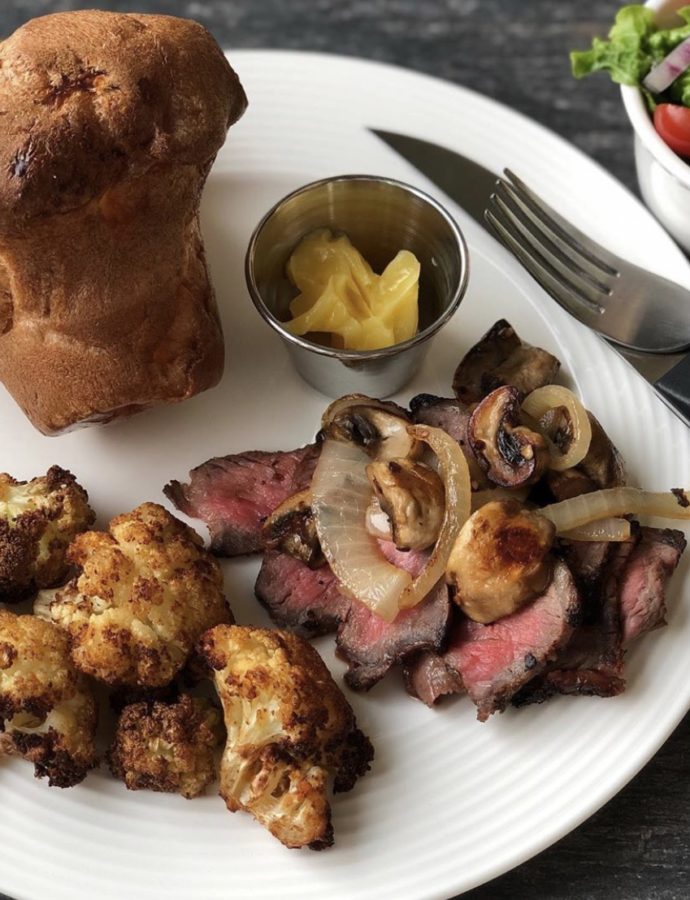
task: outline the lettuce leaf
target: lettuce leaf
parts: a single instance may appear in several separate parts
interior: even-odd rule
[[[685,106],[690,107],[690,69],[684,72],[671,86],[667,92],[669,101]]]
[[[652,10],[640,5],[629,5],[620,9],[607,41],[598,38],[594,38],[591,50],[571,53],[571,63],[573,75],[578,79],[597,71],[608,71],[615,82],[630,85],[637,85],[648,72],[654,63],[653,53],[649,45],[650,36],[657,32]]]
[[[669,29],[657,29],[652,10],[640,5],[629,5],[620,9],[606,41],[595,37],[590,50],[571,53],[572,74],[578,79],[597,71],[608,71],[613,81],[628,85],[639,85],[652,68],[661,61],[679,44],[690,36],[690,6],[681,7],[676,13],[683,24]],[[690,70],[686,70],[663,94],[654,95],[643,91],[651,111],[657,103],[671,102],[690,107]]]

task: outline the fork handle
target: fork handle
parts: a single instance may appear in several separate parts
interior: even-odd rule
[[[664,375],[654,383],[654,388],[667,405],[684,421],[686,425],[690,426],[690,352],[685,357]]]

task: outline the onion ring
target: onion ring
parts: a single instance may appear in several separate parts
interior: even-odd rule
[[[586,457],[592,438],[591,423],[587,412],[579,398],[571,391],[561,385],[546,385],[531,392],[522,403],[522,410],[541,426],[543,418],[549,410],[562,406],[566,407],[573,429],[573,440],[565,453],[560,453],[552,440],[548,441],[551,454],[550,469],[557,471],[563,471],[579,464]]]
[[[343,591],[362,602],[377,615],[389,622],[394,620],[399,610],[417,605],[443,576],[449,554],[461,527],[469,516],[471,489],[469,471],[464,454],[456,441],[440,429],[426,426],[408,426],[410,436],[426,443],[436,455],[445,490],[445,511],[439,537],[423,570],[415,579],[383,558],[375,538],[366,529],[366,516],[373,492],[365,471],[370,458],[364,450],[350,443],[328,439],[324,442],[311,484],[312,508],[317,532],[323,552]]]

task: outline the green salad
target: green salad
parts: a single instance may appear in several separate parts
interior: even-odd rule
[[[620,9],[607,39],[594,38],[591,49],[571,53],[572,74],[578,79],[598,71],[607,71],[614,82],[639,87],[644,93],[657,130],[664,141],[680,155],[690,157],[690,5],[677,10],[677,24],[670,28],[658,28],[654,11],[642,5],[629,5]]]

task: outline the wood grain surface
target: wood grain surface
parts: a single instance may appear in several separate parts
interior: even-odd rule
[[[568,50],[586,46],[593,35],[606,32],[619,3],[590,0],[243,0],[89,0],[86,4],[69,0],[0,0],[0,33],[4,36],[35,15],[84,7],[173,14],[195,18],[207,26],[224,46],[310,49],[383,60],[442,77],[493,97],[562,134],[635,191],[630,129],[615,88],[603,75],[576,84],[569,75]],[[690,716],[648,765],[620,794],[582,826],[537,857],[496,880],[464,895],[465,900],[510,900],[530,897],[539,900],[687,900],[690,896]]]

